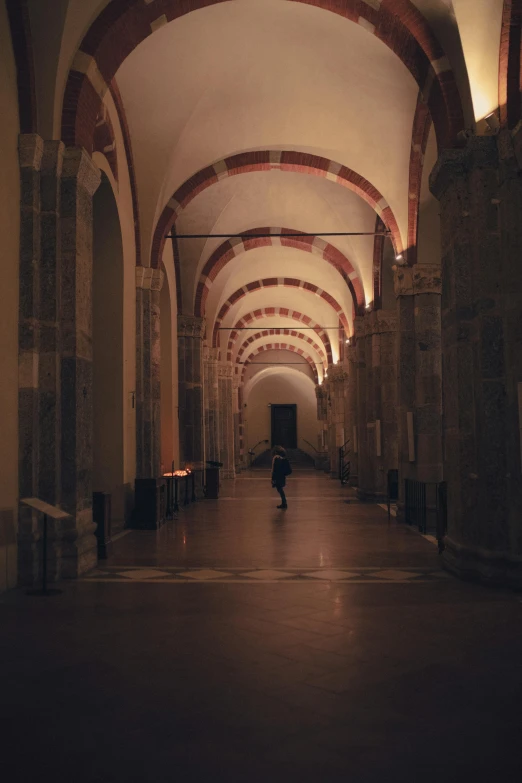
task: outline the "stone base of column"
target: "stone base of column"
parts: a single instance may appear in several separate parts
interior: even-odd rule
[[[387,495],[384,493],[366,490],[361,489],[357,487],[356,495],[358,499],[365,502],[382,503],[387,501]]]
[[[89,509],[79,513],[75,519],[56,520],[48,519],[47,576],[50,582],[62,579],[74,579],[95,568],[98,562],[97,543],[95,536],[96,525],[92,520],[92,513]],[[20,515],[18,541],[18,581],[20,585],[33,585],[42,578],[42,522],[38,515],[27,509],[22,509]]]
[[[494,552],[480,548],[464,546],[447,537],[444,539],[445,549],[441,558],[442,564],[445,569],[462,579],[482,582],[490,585],[510,587],[516,589],[522,589],[522,557],[518,557]]]
[[[403,502],[397,501],[396,507],[396,518],[397,522],[404,523],[405,523],[406,519],[405,516],[405,505]]]

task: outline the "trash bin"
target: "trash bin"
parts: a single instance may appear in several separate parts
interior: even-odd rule
[[[218,499],[219,495],[219,469],[224,464],[216,461],[207,461],[207,465],[205,479],[205,499]]]

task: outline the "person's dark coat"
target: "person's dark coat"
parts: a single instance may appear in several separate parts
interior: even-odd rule
[[[273,458],[272,471],[272,482],[275,487],[284,487],[286,483],[286,477],[289,473],[289,463],[287,458],[277,455]]]

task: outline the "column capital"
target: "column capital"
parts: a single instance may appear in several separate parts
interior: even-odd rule
[[[227,378],[233,378],[234,372],[233,373],[234,368],[232,362],[224,362],[220,361],[218,364],[218,377]]]
[[[350,345],[345,347],[345,354],[347,359],[349,363],[353,363],[357,361],[357,351],[355,345]]]
[[[395,332],[397,329],[397,315],[395,310],[375,310],[365,316],[365,327],[364,332],[365,336],[370,336],[376,334],[380,334],[390,332]]]
[[[478,168],[497,168],[499,163],[497,141],[495,136],[472,136],[467,142],[465,147],[458,149],[443,149],[429,177],[429,186],[432,193],[439,201],[443,198],[449,187],[453,185],[456,180],[465,179],[471,170]]]
[[[354,333],[356,338],[364,335],[364,331],[365,317],[363,316],[355,316],[353,323],[354,325]]]
[[[19,164],[21,168],[31,168],[37,171],[40,170],[44,147],[44,140],[37,134],[20,134],[18,138],[18,144]]]
[[[394,289],[396,297],[413,295],[414,291],[413,284],[413,274],[412,267],[406,266],[397,266],[394,270]]]
[[[60,141],[53,140],[44,142],[43,154],[41,164],[41,170],[43,174],[51,174],[60,177],[63,169],[63,162],[65,150],[65,145]]]
[[[160,291],[163,283],[164,274],[161,270],[150,267],[136,266],[135,278],[136,282],[136,288],[140,289]]]
[[[327,396],[327,390],[324,384],[317,384],[315,387],[316,398],[319,400],[325,399]]]
[[[328,381],[333,384],[343,384],[349,377],[347,372],[343,365],[339,364],[330,367],[328,373]]]
[[[432,264],[427,264],[417,263],[413,268],[413,286],[415,294],[441,294],[442,287],[441,280],[441,270],[440,265]]]
[[[77,147],[65,148],[63,159],[63,164],[62,177],[65,179],[75,179],[78,185],[82,187],[89,195],[93,196],[101,182],[101,172],[85,149]]]
[[[441,294],[441,269],[439,265],[435,264],[426,264],[418,263],[411,267],[397,267],[394,273],[394,285],[396,297],[430,293]]]
[[[205,334],[205,319],[196,316],[184,315],[178,315],[177,320],[177,325],[178,337],[190,337],[203,339]]]

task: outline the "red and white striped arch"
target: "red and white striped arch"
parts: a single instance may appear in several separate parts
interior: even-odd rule
[[[274,329],[267,329],[252,335],[242,343],[236,356],[236,362],[241,360],[246,351],[251,347],[253,343],[261,339],[278,336],[284,336],[303,341],[313,348],[326,365],[327,359],[324,347],[319,345],[310,337],[298,331],[284,328],[276,328]]]
[[[241,377],[241,382],[244,383],[245,374],[249,366],[256,363],[252,360],[260,354],[270,351],[277,350],[286,350],[300,356],[309,364],[312,371],[315,382],[318,383],[319,377],[316,364],[313,358],[302,349],[296,347],[296,346],[289,344],[283,342],[263,345],[249,355],[243,365]]]
[[[65,88],[62,116],[62,140],[68,145],[83,146],[91,154],[95,125],[103,96],[122,63],[142,41],[169,22],[195,10],[226,1],[224,0],[116,0],[107,4],[87,31],[73,60]],[[360,25],[390,48],[406,66],[416,81],[429,108],[435,124],[439,149],[454,146],[458,132],[464,127],[462,107],[453,72],[444,51],[425,18],[410,0],[291,0],[312,5],[337,14]]]
[[[317,255],[325,260],[339,272],[350,289],[354,304],[354,314],[360,315],[364,313],[365,298],[363,286],[360,278],[348,258],[330,243],[317,236],[280,237],[275,235],[283,233],[299,233],[289,228],[261,227],[243,232],[245,234],[271,234],[275,236],[230,239],[225,241],[213,252],[203,267],[196,289],[194,313],[201,318],[205,313],[206,301],[212,285],[221,271],[235,258],[242,253],[262,247],[273,246],[280,246],[298,249]]]
[[[388,230],[396,253],[402,252],[403,245],[398,224],[393,211],[381,193],[366,179],[347,167],[326,158],[308,153],[288,150],[267,150],[241,153],[224,159],[202,169],[181,185],[164,208],[156,226],[153,238],[151,264],[157,266],[161,257],[166,236],[185,207],[201,192],[224,178],[260,171],[281,170],[326,178],[354,192],[370,205],[380,217]]]
[[[294,289],[299,289],[322,299],[329,304],[335,312],[347,335],[350,331],[348,322],[342,308],[335,298],[315,285],[295,278],[266,278],[257,281],[253,281],[236,290],[221,307],[216,318],[213,331],[213,346],[219,347],[219,330],[222,325],[223,321],[230,310],[239,300],[251,293],[268,288],[283,287]]]
[[[267,307],[258,309],[246,314],[239,320],[235,324],[230,333],[227,348],[227,360],[231,362],[234,345],[238,338],[242,334],[242,330],[250,326],[258,319],[266,318],[281,317],[296,321],[313,330],[322,343],[325,351],[328,364],[333,364],[332,350],[329,336],[325,330],[318,324],[306,315],[294,310],[280,307]]]

